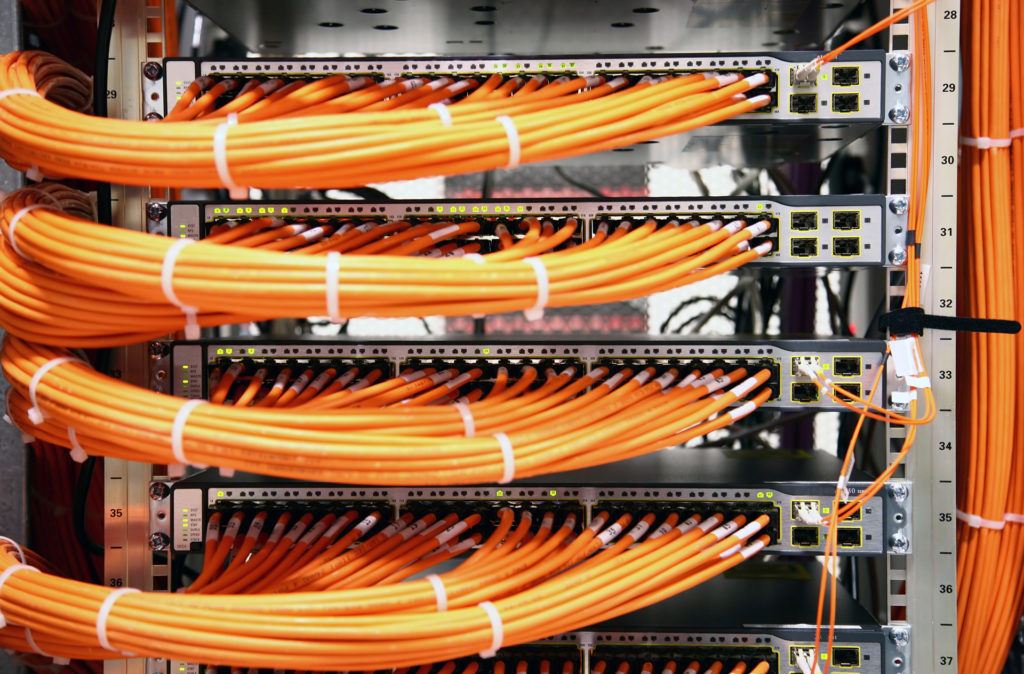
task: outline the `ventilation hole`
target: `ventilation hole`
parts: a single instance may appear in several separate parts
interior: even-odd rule
[[[636,7],[631,11],[638,14],[646,14],[655,13],[661,10],[657,8],[651,7]]]
[[[795,34],[797,30],[790,28],[782,29],[773,31],[774,34],[779,35],[788,35]]]
[[[337,28],[345,26],[343,23],[326,21],[318,24],[320,27],[329,28]]]
[[[386,30],[384,31],[396,30],[399,28],[395,25],[383,24],[374,26],[374,29],[379,30]]]
[[[470,8],[471,11],[480,12],[488,12],[495,11],[497,7],[490,5],[477,5]]]
[[[495,22],[492,20],[480,20],[475,22],[476,26],[477,25],[485,26],[494,25]]]
[[[609,25],[614,28],[627,28],[632,27],[636,24],[629,22],[614,22]]]
[[[386,9],[374,7],[367,7],[360,10],[362,13],[371,14],[380,14],[387,13]]]
[[[762,47],[768,48],[775,47],[779,46],[781,44],[778,42],[765,42],[767,43],[762,43]]]
[[[658,45],[651,45],[646,47],[647,52],[648,51],[659,51],[664,50],[664,46]]]
[[[829,2],[824,5],[824,9],[839,9],[844,7],[843,2]]]

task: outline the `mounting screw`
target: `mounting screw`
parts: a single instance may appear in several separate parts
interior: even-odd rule
[[[144,120],[148,122],[154,122],[163,119],[162,115],[156,112],[149,112],[144,116]]]
[[[906,553],[909,549],[909,541],[904,534],[898,532],[889,537],[889,543],[890,551],[899,554]]]
[[[164,357],[168,354],[168,346],[162,342],[155,341],[149,343],[149,352],[152,358],[157,359]]]
[[[889,65],[895,72],[905,72],[910,67],[910,56],[906,53],[899,53],[891,56],[889,60]]]
[[[163,68],[161,64],[155,61],[151,61],[144,64],[143,69],[143,74],[148,80],[155,81],[161,79],[163,75]]]
[[[167,217],[168,213],[168,209],[167,205],[161,202],[149,202],[146,207],[146,214],[149,219],[155,221],[160,221]]]
[[[903,196],[893,197],[889,202],[889,208],[895,215],[903,215],[907,213],[909,204],[907,198]]]
[[[890,263],[894,265],[904,265],[907,260],[907,251],[902,247],[897,247],[890,250],[888,256]]]
[[[910,119],[910,109],[905,105],[899,103],[889,110],[888,115],[891,121],[897,124],[906,124]]]
[[[157,501],[166,499],[170,493],[170,489],[166,483],[156,481],[151,483],[149,487],[149,495],[152,500]]]
[[[168,549],[170,542],[169,537],[163,533],[152,533],[149,539],[149,544],[152,551],[162,551]]]
[[[901,503],[905,501],[909,495],[909,490],[905,483],[899,482],[895,482],[887,485],[888,492],[897,503]]]
[[[902,650],[908,646],[909,642],[909,633],[905,628],[899,627],[894,627],[889,630],[889,638],[896,647]]]

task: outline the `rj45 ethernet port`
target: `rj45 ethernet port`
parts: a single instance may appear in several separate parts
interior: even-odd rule
[[[814,211],[796,211],[791,213],[790,218],[791,229],[798,231],[814,230],[818,228],[818,213]]]
[[[833,214],[833,227],[837,230],[852,230],[859,229],[861,225],[861,215],[860,211],[835,211]]]
[[[835,66],[832,70],[832,83],[836,86],[854,86],[860,84],[860,69],[855,66]]]
[[[791,397],[794,402],[803,403],[808,403],[820,401],[820,392],[818,387],[815,383],[803,382],[792,384]]]
[[[832,650],[832,662],[833,666],[846,668],[859,667],[861,663],[860,649],[856,647],[844,647],[834,646]]]
[[[817,238],[809,237],[803,237],[799,238],[792,238],[790,246],[792,255],[796,257],[812,257],[818,255],[818,242]]]
[[[813,526],[798,526],[792,527],[791,540],[793,546],[802,547],[812,547],[817,548],[820,544],[820,531],[819,527]]]
[[[797,114],[809,114],[817,111],[817,94],[809,93],[805,94],[792,94],[790,97],[790,112]]]
[[[833,239],[832,249],[835,256],[840,257],[852,257],[860,255],[861,251],[861,243],[859,237],[837,237]]]
[[[833,360],[833,373],[837,376],[847,377],[858,376],[862,373],[862,362],[860,357],[849,357],[836,356]]]
[[[839,527],[836,534],[838,546],[844,548],[854,548],[861,547],[863,543],[863,533],[860,528],[846,527]]]
[[[860,107],[859,100],[859,94],[833,94],[832,99],[832,111],[840,113],[851,113],[859,111]]]

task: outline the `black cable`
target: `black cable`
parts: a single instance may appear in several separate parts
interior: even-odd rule
[[[813,415],[817,412],[809,409],[793,413],[781,413],[766,421],[758,424],[747,426],[742,429],[723,438],[718,439],[711,443],[694,445],[700,449],[722,447],[731,447],[733,443],[742,439],[757,435],[763,432],[795,422]]]
[[[353,194],[367,201],[390,201],[393,199],[382,191],[371,187],[364,186],[362,187],[348,188],[344,190]]]
[[[484,172],[482,177],[481,194],[481,199],[488,199],[492,197],[494,185],[494,170]]]
[[[601,198],[606,198],[606,195],[599,190],[579,181],[566,173],[564,169],[556,166],[553,171],[564,181],[570,185],[593,196]]]
[[[434,334],[431,329],[428,322],[425,318],[420,318],[421,323],[427,334],[428,335],[432,335]]]
[[[664,334],[666,333],[671,322],[683,309],[696,303],[704,301],[711,302],[717,301],[718,297],[708,296],[697,296],[682,300],[670,313],[663,321],[659,328],[659,333]]]
[[[86,527],[86,510],[88,495],[94,473],[96,458],[90,457],[83,463],[74,487],[72,506],[73,525],[76,537],[80,545],[87,550],[90,555],[102,555],[104,551],[103,547],[90,540]]]
[[[109,56],[116,6],[116,0],[102,0],[99,14],[93,84],[93,114],[100,117],[108,117],[107,99]],[[112,224],[111,186],[108,182],[97,183],[97,215],[99,223]]]

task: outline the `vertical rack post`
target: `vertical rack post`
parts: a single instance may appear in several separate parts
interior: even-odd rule
[[[110,587],[133,587],[143,590],[152,590],[151,562],[153,556],[149,546],[149,510],[148,491],[152,473],[152,465],[108,458],[104,462],[104,560],[103,583]],[[142,111],[142,66],[149,58],[163,54],[163,0],[124,0],[118,3],[108,61],[108,116],[118,118],[140,120]],[[142,231],[145,226],[145,205],[150,193],[148,188],[111,185],[113,226]],[[148,382],[148,353],[145,345],[136,345],[116,350],[112,359],[113,375],[133,384],[145,387]],[[105,661],[105,674],[146,674],[146,659]]]
[[[955,452],[956,420],[956,335],[931,330],[922,335],[921,345],[937,406],[937,416],[931,424],[919,428],[916,441],[907,461],[906,475],[912,482],[914,505],[912,520],[914,547],[903,570],[890,573],[889,580],[904,586],[894,593],[900,600],[890,602],[889,619],[893,621],[894,608],[903,607],[911,632],[912,670],[949,674],[957,671],[956,649],[956,463]],[[960,0],[937,0],[929,9],[932,44],[933,149],[931,159],[931,181],[926,216],[926,229],[922,244],[922,300],[926,312],[941,315],[956,315],[956,288],[957,188],[960,43]],[[907,23],[893,26],[892,39],[903,36],[911,37]],[[904,0],[893,1],[893,11],[910,4]],[[912,110],[912,125],[917,112]]]

